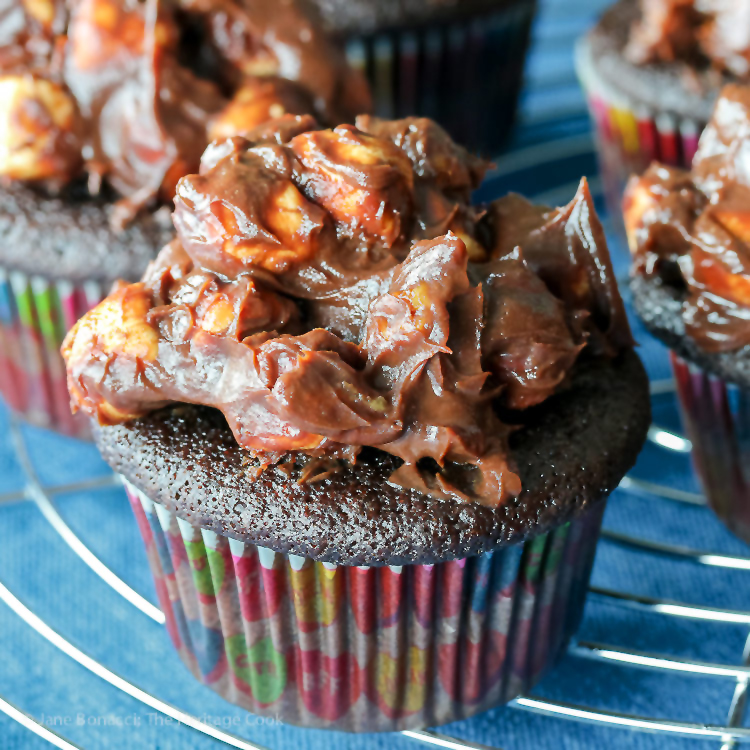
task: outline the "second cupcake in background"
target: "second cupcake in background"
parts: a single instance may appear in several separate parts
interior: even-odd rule
[[[95,438],[104,458],[123,476],[141,529],[172,640],[194,675],[225,698],[252,711],[302,725],[366,732],[429,726],[471,716],[529,690],[565,647],[581,616],[605,501],[635,460],[649,427],[649,386],[633,345],[602,231],[585,181],[569,205],[553,210],[511,195],[478,209],[469,202],[489,166],[471,156],[430,120],[386,121],[365,117],[330,131],[291,118],[208,148],[199,172],[178,182],[174,220],[178,236],[159,256],[139,283],[123,285],[77,323],[63,347],[73,405],[96,420]]]
[[[345,46],[350,62],[366,75],[373,91],[375,114],[387,118],[417,115],[435,119],[460,142],[486,156],[496,156],[509,137],[515,119],[537,0],[311,0],[321,13],[326,29]]]
[[[750,1],[724,2],[717,0],[619,0],[578,44],[577,55],[578,74],[586,93],[596,132],[600,166],[609,212],[619,219],[625,183],[632,174],[641,174],[653,160],[672,166],[689,167],[695,153],[700,135],[708,120],[721,87],[727,82],[750,81]]]
[[[242,0],[159,2],[152,0],[81,0],[72,4],[56,0],[12,0],[0,13],[0,390],[11,407],[37,423],[76,434],[82,426],[70,420],[63,367],[58,352],[63,335],[81,314],[99,301],[118,277],[135,281],[171,235],[170,211],[160,208],[171,202],[178,179],[197,169],[202,152],[212,139],[244,131],[283,113],[312,114],[324,122],[337,123],[369,110],[370,100],[365,80],[346,66],[344,57],[322,32],[312,12],[301,2],[245,4]]]
[[[625,221],[634,258],[632,287],[637,311],[649,329],[670,347],[686,430],[693,444],[693,454],[709,503],[734,532],[750,543],[750,169],[750,88],[732,84],[722,91],[710,123],[703,135],[690,172],[654,163],[641,178],[634,177],[628,187],[625,202]]]

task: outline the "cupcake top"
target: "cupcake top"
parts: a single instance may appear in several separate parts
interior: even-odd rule
[[[168,0],[75,0],[12,0],[0,14],[0,174],[3,178],[58,188],[86,174],[91,194],[97,194],[103,182],[121,196],[120,224],[155,198],[172,199],[178,178],[196,170],[202,153],[210,139],[236,134],[285,113],[313,113],[328,122],[350,119],[370,107],[366,84],[347,67],[341,53],[326,39],[305,0],[274,3],[248,3],[243,0]]]
[[[247,135],[212,144],[203,156],[200,173],[183,178],[178,185],[174,218],[178,238],[161,252],[140,283],[122,286],[76,324],[63,345],[73,406],[107,425],[128,421],[173,403],[199,404],[221,410],[254,475],[299,459],[306,465],[301,482],[343,463],[355,464],[362,448],[375,448],[399,459],[388,482],[429,495],[495,506],[522,492],[508,440],[528,412],[565,388],[580,361],[609,360],[633,345],[602,232],[585,181],[568,207],[550,211],[512,195],[484,208],[470,206],[471,195],[488,166],[455,144],[436,123],[418,118],[391,122],[360,116],[356,125],[321,131],[309,117],[287,117]]]
[[[711,67],[739,78],[750,78],[750,2],[745,0],[654,0],[639,0],[640,14],[630,27],[630,38],[625,54],[636,64],[659,62],[685,61],[698,67]]]
[[[633,276],[669,293],[679,305],[676,312],[685,335],[696,347],[708,354],[739,354],[750,342],[750,86],[730,85],[723,89],[710,122],[703,134],[690,172],[654,163],[642,177],[633,177],[628,186],[625,201],[625,220],[634,261]]]
[[[639,116],[655,112],[702,124],[708,120],[718,92],[724,84],[740,80],[750,80],[750,2],[743,0],[618,0],[603,16],[578,49],[580,73],[585,84],[594,91],[602,89],[608,98],[633,111]]]

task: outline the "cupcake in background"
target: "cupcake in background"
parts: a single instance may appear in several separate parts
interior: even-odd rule
[[[326,29],[345,46],[350,63],[366,75],[372,89],[376,115],[387,118],[417,115],[435,119],[456,139],[483,155],[496,156],[507,139],[514,123],[537,0],[311,0],[320,12]]]
[[[59,346],[66,331],[85,311],[102,299],[115,279],[136,280],[172,234],[168,208],[180,177],[197,170],[201,155],[212,138],[232,135],[284,114],[313,114],[326,123],[352,119],[371,105],[366,84],[323,33],[306,6],[292,3],[244,5],[240,0],[218,4],[196,0],[166,3],[149,0],[84,0],[71,4],[56,0],[12,0],[0,13],[0,392],[10,406],[34,422],[76,435],[84,425],[71,419]]]
[[[191,671],[218,694],[248,710],[300,725],[364,732],[431,726],[471,716],[529,690],[565,647],[581,616],[605,501],[638,456],[650,421],[648,383],[633,345],[602,232],[585,181],[568,206],[553,210],[512,195],[480,208],[469,203],[488,166],[454,143],[436,123],[422,119],[389,121],[364,116],[353,126],[324,130],[288,120],[208,147],[199,173],[179,182],[174,219],[178,238],[161,252],[139,283],[122,286],[76,324],[63,346],[73,404],[96,421],[95,438],[105,460],[123,477],[141,530],[172,640]]]
[[[620,0],[604,14],[595,27],[579,42],[577,50],[577,71],[587,96],[596,134],[602,180],[609,211],[613,217],[620,217],[624,186],[631,174],[640,174],[655,160],[670,166],[689,167],[697,148],[698,140],[708,120],[720,89],[725,83],[750,81],[750,1],[723,2],[719,0]]]
[[[722,90],[711,120],[702,137],[690,172],[654,163],[641,178],[634,177],[627,187],[624,216],[633,257],[632,285],[637,311],[649,329],[670,347],[685,426],[692,443],[695,463],[711,506],[735,533],[750,543],[750,170],[750,87],[732,84]]]

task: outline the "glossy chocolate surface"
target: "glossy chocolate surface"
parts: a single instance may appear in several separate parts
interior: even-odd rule
[[[354,463],[361,448],[377,448],[400,460],[388,481],[434,497],[497,506],[520,494],[523,485],[508,443],[527,411],[567,387],[581,361],[609,361],[633,345],[600,225],[585,181],[568,207],[553,210],[536,207],[514,195],[486,207],[472,207],[469,201],[487,166],[468,154],[431,121],[415,119],[391,122],[365,118],[333,130],[309,129],[311,122],[286,117],[278,126],[212,146],[205,154],[202,171],[179,182],[174,218],[178,239],[162,252],[140,283],[121,287],[77,324],[63,346],[73,404],[107,425],[132,420],[177,401],[219,408],[257,475],[302,453],[312,466]]]
[[[691,173],[654,163],[642,178],[632,178],[625,199],[625,219],[634,260],[633,274],[672,287],[682,300],[681,311],[685,332],[703,350],[710,353],[738,351],[750,344],[750,88],[731,84],[724,89],[717,103],[712,120],[701,139]]]
[[[5,141],[0,159],[0,174],[6,179],[41,184],[51,191],[85,173],[93,195],[104,181],[122,197],[115,223],[126,224],[142,206],[172,199],[178,178],[197,170],[201,154],[210,140],[244,132],[283,113],[313,113],[326,122],[350,121],[371,106],[365,81],[347,66],[342,54],[322,31],[314,9],[304,0],[270,3],[241,0],[81,0],[69,4],[58,0],[11,0],[0,14],[0,115]]]
[[[738,78],[750,78],[750,2],[746,0],[640,0],[640,14],[638,20],[631,26],[629,43],[625,53],[632,62],[639,63],[685,61],[699,66],[710,65],[719,71],[728,73]]]

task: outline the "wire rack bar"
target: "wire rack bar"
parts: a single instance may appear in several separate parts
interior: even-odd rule
[[[750,729],[725,726],[705,725],[668,720],[651,719],[615,712],[602,711],[565,703],[552,703],[531,697],[516,698],[511,704],[521,709],[544,715],[577,720],[587,723],[609,725],[649,732],[723,740],[750,740]]]
[[[674,432],[658,426],[653,425],[649,428],[648,435],[648,440],[656,445],[667,450],[677,453],[686,454],[690,454],[692,450],[692,445],[691,441],[681,435]]]
[[[707,551],[702,551],[680,546],[663,543],[634,537],[607,529],[602,532],[601,538],[615,544],[646,552],[688,560],[703,565],[729,569],[746,570],[750,571],[750,557],[726,555]]]
[[[616,662],[653,671],[673,671],[698,676],[708,676],[730,678],[734,680],[746,680],[750,675],[750,667],[745,665],[737,666],[731,666],[671,657],[602,644],[581,641],[575,646],[569,647],[569,653],[574,656],[591,660],[603,662]]]
[[[2,697],[0,697],[0,711],[37,736],[61,750],[83,750],[80,746],[73,743],[66,739],[56,732],[38,721]]]
[[[201,721],[196,717],[167,702],[161,700],[112,671],[92,657],[82,651],[62,636],[21,602],[4,584],[0,581],[0,599],[29,626],[51,644],[92,673],[129,696],[158,712],[196,731],[240,750],[269,750],[267,748],[230,733],[218,729]]]
[[[45,492],[50,496],[95,490],[117,487],[120,483],[114,475],[104,475],[104,476],[86,480],[59,485],[44,487]],[[27,487],[20,490],[0,494],[0,505],[31,500]]]
[[[705,620],[735,624],[750,625],[750,612],[735,610],[714,608],[665,599],[660,599],[595,587],[589,589],[591,594],[618,602],[624,605],[658,614],[668,615],[691,619]]]
[[[558,205],[564,205],[576,191],[579,184],[579,180],[574,181],[554,188],[549,190],[537,193],[534,197],[535,202],[545,205],[553,206]],[[601,177],[590,177],[588,181],[590,189],[593,194],[599,194],[602,190]]]
[[[540,162],[553,161],[565,157],[585,156],[591,154],[593,149],[593,142],[590,133],[585,133],[549,142],[545,142],[514,151],[495,159],[495,167],[485,176],[487,181],[500,177],[506,178],[511,174],[527,170]]]
[[[167,622],[162,611],[133,589],[98,558],[83,542],[67,524],[56,509],[52,500],[40,483],[27,449],[22,433],[15,417],[10,420],[10,433],[17,457],[26,477],[27,482],[26,493],[37,505],[47,521],[79,558],[108,585],[140,611],[159,624]]]
[[[22,489],[23,490],[9,492],[0,494],[0,505],[13,503],[29,499],[26,490]]]
[[[742,675],[738,679],[729,709],[727,724],[731,727],[740,726],[747,705],[748,697],[748,686],[750,682],[747,675]],[[748,635],[743,652],[742,662],[745,667],[750,667],[750,635]],[[722,750],[733,750],[738,746],[733,738],[727,738],[722,746]]]
[[[700,494],[673,488],[667,486],[646,481],[627,475],[620,483],[619,488],[625,490],[632,491],[651,496],[655,496],[662,499],[698,506],[706,506],[707,502],[704,496]]]
[[[675,393],[676,389],[676,384],[674,379],[670,378],[668,379],[652,380],[650,383],[650,392],[652,396],[658,396]]]
[[[488,746],[450,737],[430,731],[417,731],[407,730],[401,732],[401,735],[410,739],[435,747],[443,748],[446,750],[501,750],[501,748]]]

